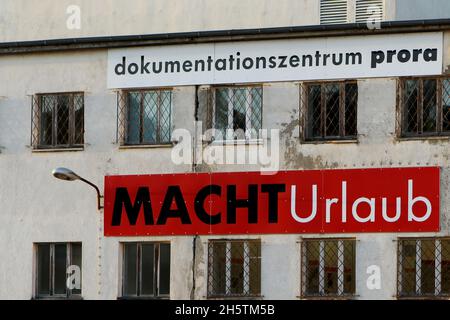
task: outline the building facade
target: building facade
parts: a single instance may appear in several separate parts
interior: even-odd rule
[[[374,1],[379,6],[368,10],[367,1],[200,1],[127,1],[107,1],[101,9],[90,1],[77,1],[81,12],[81,29],[68,29],[66,8],[74,1],[40,1],[39,6],[20,1],[3,0],[0,15],[0,227],[0,299],[82,298],[89,299],[149,298],[194,299],[250,298],[259,299],[300,299],[321,298],[388,299],[417,297],[446,298],[450,293],[450,10],[447,1],[440,1],[427,11],[422,0],[406,8],[405,1]],[[111,196],[105,199],[105,208],[97,211],[94,191],[81,182],[65,183],[52,177],[52,169],[69,167],[107,192],[105,177],[187,174],[187,185],[203,174],[229,173],[238,184],[243,172],[260,172],[262,164],[200,163],[196,155],[210,154],[214,146],[235,154],[256,153],[262,142],[250,129],[274,130],[279,133],[279,172],[346,172],[367,169],[367,184],[378,184],[374,169],[389,177],[392,168],[413,169],[411,175],[439,168],[437,200],[432,201],[433,226],[393,231],[384,227],[367,232],[358,226],[353,232],[262,232],[255,231],[199,233],[168,227],[156,235],[132,229],[133,235],[107,234],[112,213]],[[240,72],[208,78],[208,52],[234,52],[234,67],[239,57],[236,50],[256,52],[261,58],[243,62]],[[168,77],[146,78],[145,61],[141,64],[140,56],[170,60],[173,55],[191,63],[161,65]],[[183,142],[174,138],[173,133],[180,129],[190,134],[192,157],[182,164],[174,162],[174,151]],[[270,71],[270,56],[291,48],[304,48],[284,62],[288,65]],[[361,56],[353,51],[343,55],[338,69],[329,50],[335,48],[343,51],[361,48]],[[197,139],[209,127],[224,133],[220,141]],[[125,210],[143,215],[144,204],[122,199]],[[434,170],[422,182],[432,193],[436,190]],[[227,136],[226,129],[244,129],[243,137]],[[383,51],[383,44],[392,45],[396,52]],[[188,70],[205,71],[189,77]],[[315,47],[324,49],[317,59]],[[408,200],[424,203],[413,195]],[[202,63],[195,54],[206,56]],[[151,75],[157,73],[150,62]],[[302,66],[310,71],[294,71]],[[391,185],[397,181],[393,172]]]

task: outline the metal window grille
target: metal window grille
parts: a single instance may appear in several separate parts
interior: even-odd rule
[[[320,0],[320,24],[333,24],[348,23],[348,0]]]
[[[32,130],[31,143],[33,148],[38,149],[70,148],[75,147],[82,147],[84,143],[84,93],[64,93],[60,94],[39,94],[32,97]]]
[[[302,85],[301,99],[303,126],[303,139],[311,141],[314,140],[326,140],[357,139],[357,115],[358,87],[356,82],[327,82],[325,83],[310,83]]]
[[[133,90],[131,91],[122,91],[118,92],[117,100],[118,116],[118,135],[117,139],[120,145],[144,145],[167,144],[171,143],[172,121],[171,115],[172,105],[172,90]]]
[[[398,297],[446,297],[450,296],[450,239],[446,238],[441,238],[427,239],[403,239],[398,242]]]
[[[412,79],[401,79],[399,82],[398,94],[399,106],[399,117],[400,122],[401,136],[406,137],[450,135],[450,78],[414,78]]]
[[[221,241],[210,241],[208,248],[208,297],[212,298],[217,297],[245,297],[260,296],[261,292],[261,243],[259,240],[243,241]]]
[[[36,259],[36,298],[69,298],[73,296],[81,296],[81,287],[79,288],[72,289],[67,286],[68,266],[78,266],[82,271],[82,245],[79,243],[49,243],[45,244],[37,244]]]
[[[122,298],[168,298],[170,294],[170,244],[166,243],[125,243],[123,247],[122,282]]]
[[[355,22],[365,23],[369,21],[376,22],[380,22],[384,20],[384,0],[356,0],[355,9]]]
[[[218,87],[213,89],[213,126],[216,130],[215,140],[222,140],[246,140],[258,138],[260,129],[262,129],[263,90],[261,86],[252,86],[248,87]]]
[[[302,296],[307,297],[340,297],[353,296],[355,293],[355,240],[333,239],[328,240],[304,240],[302,243]]]

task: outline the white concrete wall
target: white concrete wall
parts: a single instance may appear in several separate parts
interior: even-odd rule
[[[280,26],[310,25],[319,23],[319,0],[170,0],[53,0],[0,0],[0,42],[57,38],[138,34],[145,34],[228,29],[271,27]],[[71,30],[67,28],[67,19],[71,16],[65,12],[70,5],[77,5],[81,10],[81,30]]]
[[[206,298],[207,255],[206,244],[209,237],[200,237],[197,244],[196,262],[193,267],[193,237],[132,238],[98,238],[101,215],[96,211],[94,192],[81,183],[75,182],[70,184],[55,180],[51,175],[51,170],[59,166],[70,167],[103,188],[103,176],[108,175],[191,172],[191,165],[175,166],[170,160],[171,148],[120,150],[115,143],[116,125],[116,95],[106,88],[106,50],[2,56],[0,60],[0,195],[0,299],[30,299],[33,295],[33,243],[79,241],[83,242],[83,297],[87,299],[115,299],[119,296],[120,241],[158,240],[171,241],[172,256],[171,295],[172,299]],[[450,145],[448,139],[432,140],[398,141],[395,136],[396,79],[368,79],[359,81],[358,121],[359,133],[358,143],[340,144],[300,144],[298,136],[299,92],[297,83],[273,83],[264,85],[264,128],[281,128],[282,136],[281,151],[281,169],[367,168],[436,165],[442,167],[441,196],[441,232],[437,234],[402,234],[401,236],[417,236],[450,235]],[[40,92],[85,91],[86,146],[83,152],[33,153],[30,147],[30,95]],[[370,234],[366,235],[347,235],[357,237],[357,293],[360,299],[391,299],[396,293],[396,235]],[[300,292],[300,235],[261,236],[262,243],[262,293],[265,299],[296,299]],[[174,88],[174,127],[194,130],[195,87]],[[365,284],[367,279],[366,270],[368,265],[379,265],[382,271],[382,291],[369,291]],[[201,170],[229,171],[257,170],[254,166],[230,166],[200,167]],[[192,292],[192,269],[196,276],[196,291]],[[448,49],[444,60],[448,63],[450,54]]]

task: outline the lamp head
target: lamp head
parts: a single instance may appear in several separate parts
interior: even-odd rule
[[[73,181],[78,180],[81,178],[71,170],[66,168],[56,168],[58,169],[54,169],[52,173],[55,178],[66,181]]]

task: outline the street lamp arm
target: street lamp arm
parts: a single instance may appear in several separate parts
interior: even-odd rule
[[[103,196],[101,196],[99,188],[93,183],[81,177],[80,176],[79,180],[89,185],[95,189],[97,193],[97,204],[98,210],[104,209],[103,208],[103,206],[101,204],[101,198],[102,200]]]

